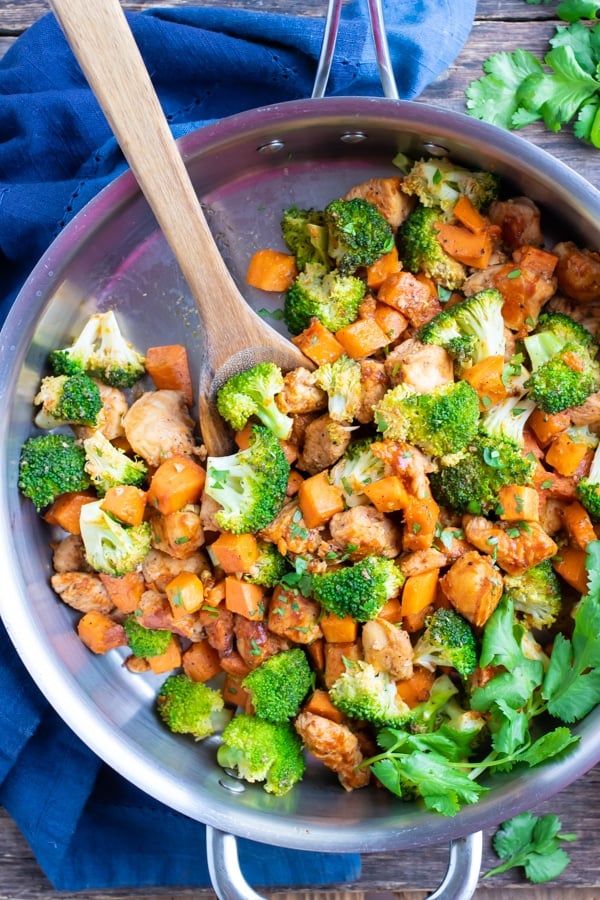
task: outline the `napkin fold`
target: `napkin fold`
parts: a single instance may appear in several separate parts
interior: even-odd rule
[[[54,888],[64,890],[159,886],[209,886],[204,826],[160,804],[109,769],[61,721],[30,678],[0,624],[0,803],[13,816]],[[46,15],[19,38],[0,63],[0,323],[4,318],[25,279],[56,235],[89,200],[126,168],[124,160],[103,116],[52,15]],[[185,7],[149,10],[127,16],[174,133],[178,137],[211,121],[252,107],[310,96],[323,34],[323,19],[231,9]],[[450,65],[469,36],[477,0],[383,0],[390,49],[401,98],[413,99]],[[250,884],[266,887],[347,883],[359,878],[360,858],[354,854],[329,854],[287,850],[239,840],[240,863]],[[345,3],[328,89],[329,95],[381,95],[365,0]]]

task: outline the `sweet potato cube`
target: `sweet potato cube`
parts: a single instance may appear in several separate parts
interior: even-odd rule
[[[579,467],[590,450],[588,444],[576,441],[564,431],[553,438],[546,452],[545,460],[546,464],[551,466],[559,474],[567,477],[575,475]]]
[[[415,575],[409,576],[406,581],[403,587],[401,603],[403,617],[413,616],[419,613],[426,607],[430,606],[435,602],[439,576],[439,569],[433,569]]]
[[[105,614],[95,610],[90,610],[82,616],[78,623],[77,630],[80,639],[94,654],[104,654],[110,650],[122,646],[126,646],[128,642],[123,626]]]
[[[211,554],[226,574],[248,573],[256,562],[259,555],[257,539],[253,534],[247,533],[236,535],[224,532],[220,534],[210,546]]]
[[[191,406],[193,402],[193,392],[192,381],[186,347],[182,345],[163,345],[149,348],[146,353],[145,364],[146,369],[158,390],[174,390],[183,393],[186,405]]]
[[[261,621],[265,618],[266,605],[265,598],[265,591],[262,586],[247,582],[233,575],[227,575],[225,579],[225,604],[227,609],[250,620]]]
[[[179,668],[182,662],[181,646],[177,635],[173,635],[166,649],[163,653],[152,657],[148,657],[147,661],[151,671],[155,674],[163,674]]]
[[[356,641],[358,633],[358,625],[355,619],[350,616],[340,617],[328,611],[325,611],[320,621],[320,626],[324,636],[325,640],[331,643],[346,643]]]
[[[519,485],[504,485],[499,492],[499,505],[501,510],[499,516],[503,521],[539,521],[539,494],[534,487]]]
[[[556,556],[552,558],[552,565],[556,572],[572,587],[581,594],[587,594],[588,588],[588,576],[586,566],[586,551],[578,547],[565,546],[560,548]]]
[[[298,273],[294,255],[265,247],[256,251],[251,257],[246,274],[246,282],[251,286],[266,291],[280,292],[288,289],[294,281]]]
[[[207,639],[202,640],[191,644],[189,648],[183,653],[182,658],[183,671],[194,681],[205,682],[216,676],[221,670],[220,658],[217,650],[209,644]]]
[[[370,356],[376,351],[388,345],[390,341],[388,336],[377,323],[374,318],[360,318],[336,332],[335,336],[348,356],[354,359],[358,359]]]
[[[343,713],[331,702],[328,691],[317,688],[303,707],[303,711],[312,713],[338,723],[342,723],[345,717]]]
[[[379,512],[387,513],[404,509],[407,505],[409,501],[409,496],[402,480],[398,475],[389,475],[368,484],[363,487],[363,491]]]
[[[90,492],[68,492],[59,496],[45,512],[43,518],[48,524],[57,526],[74,535],[80,535],[80,516],[82,506],[97,499],[94,493]]]
[[[298,335],[292,338],[292,342],[313,362],[318,366],[328,363],[333,362],[344,353],[344,348],[332,332],[327,329],[317,318],[313,318],[307,328]]]
[[[166,585],[165,591],[175,620],[201,609],[204,602],[204,587],[202,581],[194,572],[182,571]]]
[[[372,264],[366,267],[367,286],[372,289],[377,289],[387,277],[397,272],[401,269],[399,258],[398,250],[396,246],[388,253],[383,255]]]
[[[406,330],[409,324],[408,320],[401,312],[386,304],[377,301],[373,315],[374,319],[382,330],[386,335],[389,343],[396,341]]]
[[[102,507],[105,511],[110,513],[126,525],[134,526],[143,523],[146,506],[146,492],[132,485],[118,485],[108,488],[102,502]]]
[[[298,500],[301,513],[307,528],[317,528],[328,522],[335,513],[343,511],[344,507],[344,502],[342,490],[329,482],[326,472],[322,471],[304,480],[298,490]]]
[[[147,496],[147,500],[149,504],[156,507],[162,515],[167,515],[180,509],[187,504],[195,504],[199,502],[205,482],[206,476],[205,469],[192,459],[182,454],[175,454],[159,465],[152,477]]]

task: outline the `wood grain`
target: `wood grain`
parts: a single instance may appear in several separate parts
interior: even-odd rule
[[[579,833],[578,841],[567,846],[572,862],[558,880],[549,886],[534,887],[526,883],[517,870],[481,882],[475,895],[478,900],[503,900],[511,896],[537,900],[600,900],[600,768],[596,767],[569,788],[542,803],[534,812],[558,814],[566,831]],[[548,50],[548,40],[557,24],[552,15],[556,4],[527,4],[522,0],[479,0],[473,32],[460,55],[447,72],[425,91],[418,101],[465,112],[464,90],[471,80],[482,76],[482,61],[491,53],[523,46],[541,57]],[[440,882],[446,865],[447,847],[436,847],[402,853],[377,853],[364,856],[362,876],[357,883],[331,886],[328,891],[282,890],[264,893],[278,900],[378,900],[420,900]],[[84,891],[75,893],[53,891],[12,819],[0,808],[0,900],[155,900],[215,897],[211,890],[183,889],[176,886],[147,890]],[[539,126],[530,126],[522,132],[523,136],[552,153],[600,187],[600,152],[577,142],[568,129],[553,135]],[[48,11],[48,3],[37,0],[0,0],[0,57],[7,51],[21,33]],[[326,0],[196,0],[196,5],[250,8],[317,16],[325,13]],[[192,5],[191,0],[148,0],[122,3],[125,10],[136,10],[164,5],[179,6]],[[483,872],[496,864],[490,832],[485,834]]]

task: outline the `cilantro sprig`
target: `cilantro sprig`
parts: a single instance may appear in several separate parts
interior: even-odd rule
[[[486,770],[506,772],[519,765],[531,767],[560,758],[580,741],[568,726],[584,717],[600,700],[600,540],[588,544],[586,559],[589,592],[580,600],[574,615],[572,636],[557,635],[549,658],[515,616],[512,600],[504,597],[486,624],[483,634],[479,662],[480,667],[494,673],[486,683],[470,692],[470,710],[486,715],[489,746],[482,758],[478,733],[455,730],[447,724],[427,733],[415,733],[402,729],[386,728],[379,732],[377,739],[382,752],[366,761],[381,784],[398,797],[406,799],[420,798],[426,807],[447,816],[454,816],[463,805],[474,803],[489,789],[477,781]],[[541,733],[537,721],[542,714],[564,723]]]
[[[557,9],[557,15],[569,25],[558,26],[549,42],[551,48],[542,61],[529,51],[519,48],[490,55],[483,63],[484,76],[470,83],[465,90],[467,111],[472,116],[510,130],[517,130],[541,119],[548,129],[557,132],[565,125],[572,124],[575,137],[600,148],[600,23],[591,27],[583,23],[583,19],[595,19],[600,7],[600,3],[593,0],[562,0]]]
[[[533,883],[541,883],[555,879],[562,873],[570,862],[570,858],[566,851],[560,846],[560,842],[568,842],[577,840],[577,834],[561,833],[562,823],[557,816],[549,814],[538,817],[529,812],[524,812],[502,823],[492,839],[492,845],[497,855],[503,862],[485,873],[482,877],[487,878],[515,867],[523,867],[527,878]]]

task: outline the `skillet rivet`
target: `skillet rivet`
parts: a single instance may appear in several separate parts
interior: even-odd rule
[[[423,145],[423,151],[428,154],[435,157],[442,157],[447,156],[449,152],[447,148],[433,143],[425,142]]]
[[[233,793],[241,793],[245,792],[245,784],[236,778],[227,775],[219,778],[219,783],[221,787]]]
[[[285,148],[285,144],[283,141],[275,139],[265,144],[259,146],[256,150],[260,153],[274,153],[281,152]]]
[[[340,139],[342,142],[351,144],[354,143],[359,143],[367,139],[367,135],[363,132],[358,131],[356,132],[348,132],[341,135]]]

